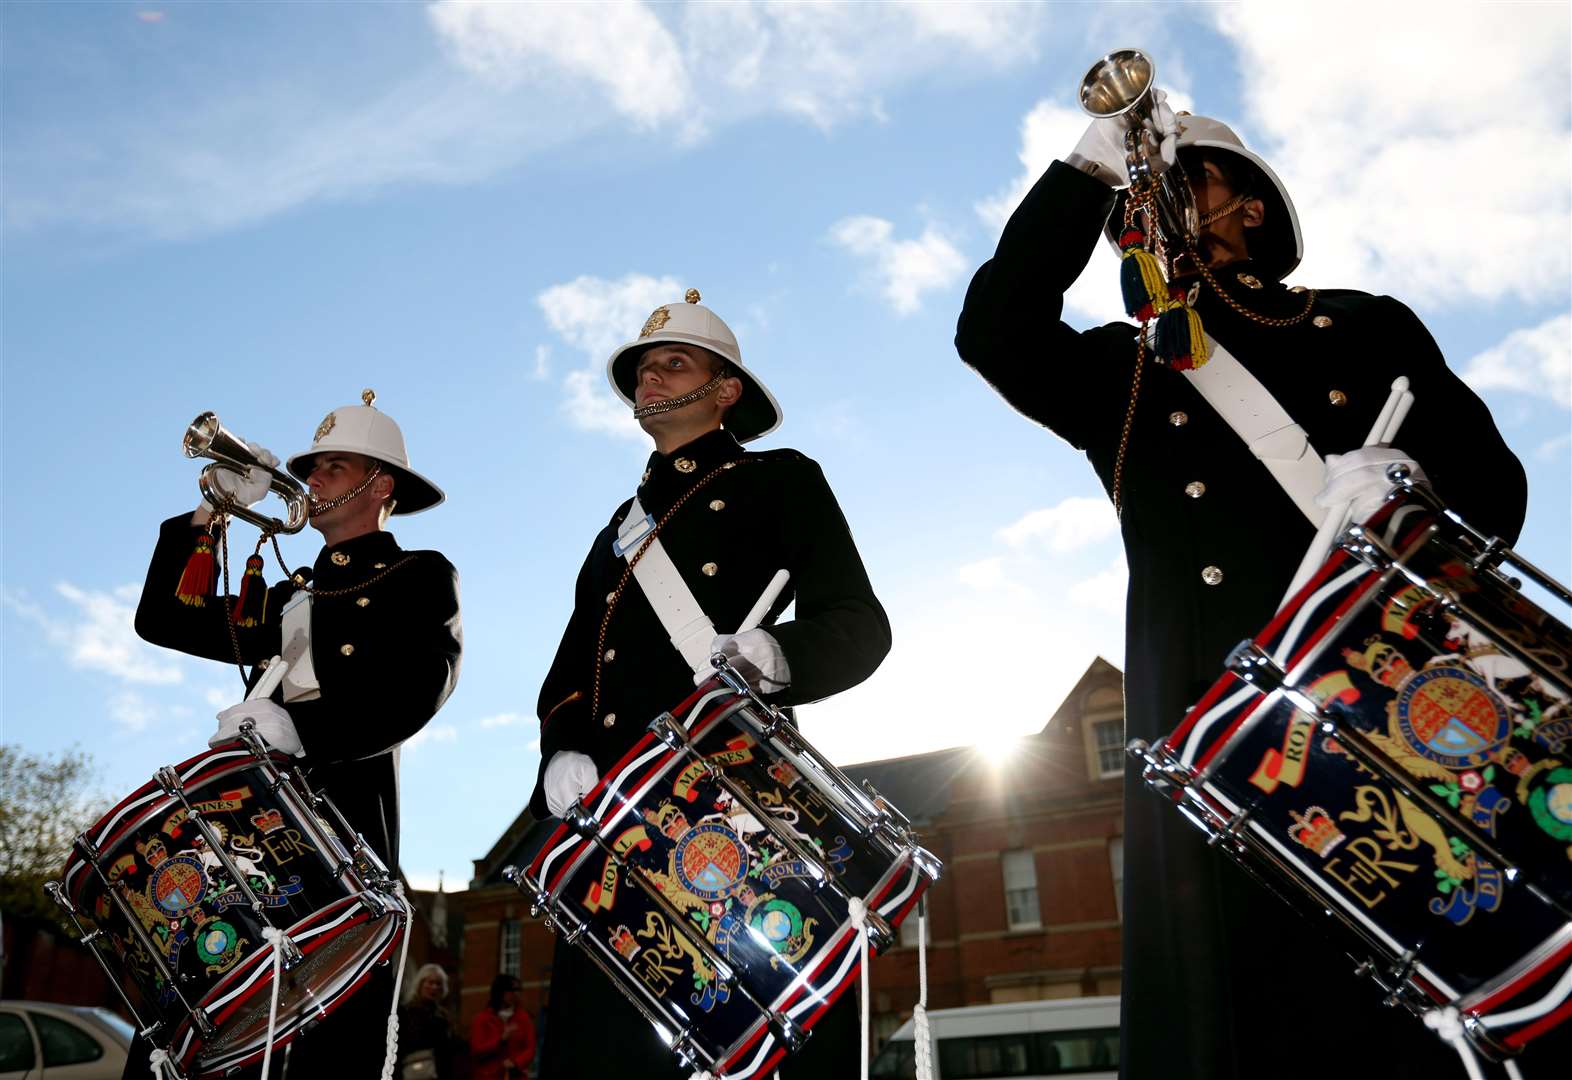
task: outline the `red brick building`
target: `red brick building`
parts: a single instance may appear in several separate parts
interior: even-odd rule
[[[1038,733],[1021,739],[1008,753],[994,757],[966,747],[845,767],[856,783],[866,779],[916,823],[924,844],[945,863],[945,874],[929,893],[929,1007],[1117,993],[1120,982],[1119,882],[1122,874],[1123,697],[1121,672],[1099,658]],[[529,918],[529,903],[500,874],[507,865],[525,865],[555,823],[535,823],[525,810],[476,864],[471,888],[447,899],[463,916],[458,971],[462,1031],[484,1003],[491,980],[502,969],[517,975],[524,986],[523,1005],[538,1016],[547,1005],[553,937],[539,920]],[[916,917],[902,927],[901,944],[873,962],[871,972],[875,1041],[882,1041],[908,1016],[917,997]]]

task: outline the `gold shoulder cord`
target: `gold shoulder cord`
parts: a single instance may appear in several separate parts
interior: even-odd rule
[[[747,457],[725,463],[710,471],[685,492],[662,517],[643,541],[626,566],[617,585],[608,601],[598,632],[595,663],[595,669],[590,716],[592,720],[598,715],[605,640],[611,618],[631,578],[635,567],[664,527],[684,504],[696,493],[721,474],[737,466],[761,460],[756,457]]]
[[[1249,320],[1268,328],[1284,328],[1294,326],[1309,317],[1317,298],[1317,290],[1309,289],[1304,308],[1297,314],[1281,318],[1263,316],[1246,308],[1227,292],[1192,248],[1191,253],[1202,276],[1215,293],[1234,311]],[[1117,516],[1122,517],[1122,474],[1134,417],[1145,357],[1145,333],[1138,336],[1138,347],[1129,400],[1115,460],[1112,488],[1112,500]]]

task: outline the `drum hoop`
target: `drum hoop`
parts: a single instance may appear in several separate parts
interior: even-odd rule
[[[775,997],[771,1010],[809,1012],[805,1025],[815,1023],[852,983],[860,953],[855,946],[857,932],[848,919],[841,922],[810,968],[800,973]],[[586,806],[617,798],[621,804],[607,818],[598,818],[601,833],[612,832],[685,752],[668,747],[653,731],[643,735],[583,798]],[[528,876],[543,886],[549,908],[565,902],[561,892],[600,851],[600,847],[573,831],[565,821],[556,828],[528,867]],[[893,861],[865,899],[869,909],[897,920],[916,904],[930,883],[919,867],[914,848],[907,848]],[[767,1016],[761,1015],[728,1047],[722,1049],[713,1068],[742,1079],[765,1074],[788,1053],[769,1030]],[[706,737],[721,722],[750,706],[747,698],[725,690],[701,688],[671,711],[675,715],[690,714],[682,725],[694,742]],[[733,1072],[738,1061],[763,1040],[763,1050],[740,1072]],[[831,983],[820,985],[816,981],[831,963],[839,967]],[[726,699],[705,710],[713,696]]]
[[[180,801],[177,796],[166,794],[155,779],[144,784],[109,811],[84,832],[100,856],[122,843],[128,836],[151,822]],[[185,792],[245,769],[261,767],[261,761],[241,744],[235,743],[191,758],[176,767]],[[65,865],[63,877],[68,894],[78,907],[81,903],[81,892],[89,879],[85,877],[73,884],[72,878],[93,863],[74,847]],[[212,771],[186,775],[187,766],[225,756],[238,753],[242,758],[216,767]],[[134,811],[136,816],[126,819]]]
[[[651,731],[642,736],[584,797],[585,806],[604,801],[603,795],[622,799],[623,806],[601,822],[602,832],[622,817],[681,752],[668,747]],[[599,849],[586,839],[576,836],[564,821],[553,833],[531,864],[528,872],[555,899],[562,884],[582,867],[583,861]],[[728,691],[710,691],[706,694],[702,689],[682,702],[674,714],[697,700],[701,709],[711,695],[730,698],[692,721],[688,729],[690,738],[697,739],[708,733],[716,723],[746,706],[746,700]],[[549,865],[565,853],[562,841],[570,836],[583,850],[574,853],[563,868],[553,872]],[[631,783],[626,782],[631,772],[643,767],[645,762],[654,762]]]
[[[390,955],[408,929],[404,908],[392,904],[382,916],[373,915],[361,905],[361,894],[343,897],[292,925],[287,931],[305,957],[349,930],[368,923],[385,923],[370,949],[352,965],[347,976],[335,987],[316,994],[324,1015],[329,1015],[368,979],[375,966]],[[272,969],[271,951],[260,951],[216,984],[194,1007],[208,1010],[218,999],[225,999],[221,1008],[210,1017],[218,1027],[258,993],[270,989]],[[260,1061],[266,1049],[265,1038],[227,1052],[205,1065],[199,1075],[212,1075]],[[179,1055],[183,1068],[189,1067],[201,1053],[205,1041],[193,1038],[194,1026],[189,1017],[176,1028],[174,1041],[185,1040]],[[309,1020],[320,1018],[314,1011],[309,1016],[301,1012],[281,1020],[273,1041],[275,1049],[291,1042]],[[314,932],[301,935],[313,925],[328,919],[338,920]],[[301,945],[301,936],[316,938]],[[247,984],[238,988],[233,985],[239,979]]]

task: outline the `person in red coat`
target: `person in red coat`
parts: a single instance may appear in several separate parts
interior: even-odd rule
[[[527,1012],[518,1006],[519,981],[512,976],[500,973],[492,983],[487,1007],[475,1017],[471,1030],[472,1080],[510,1080],[527,1076],[529,1066],[535,1055],[535,1036],[533,1023]]]

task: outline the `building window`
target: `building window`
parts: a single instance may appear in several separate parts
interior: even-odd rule
[[[1124,732],[1122,718],[1093,723],[1096,759],[1099,779],[1109,779],[1122,777],[1126,760]]]
[[[1122,837],[1114,837],[1109,844],[1109,856],[1117,918],[1122,922],[1122,887],[1124,864],[1124,846]]]
[[[1006,907],[1009,930],[1039,929],[1041,925],[1035,864],[1032,852],[1026,850],[1004,851],[1002,859]]]
[[[520,920],[505,920],[501,922],[499,973],[518,977],[520,973],[520,958],[521,924]]]

